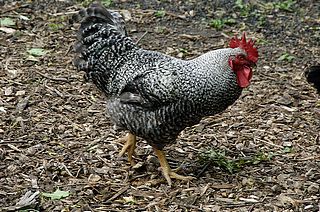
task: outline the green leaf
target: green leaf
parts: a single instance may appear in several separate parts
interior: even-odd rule
[[[40,48],[32,48],[28,50],[27,49],[28,54],[33,55],[31,56],[36,56],[36,57],[45,55],[46,53],[46,51],[44,49]]]
[[[64,25],[62,24],[53,23],[49,23],[48,26],[50,30],[54,31],[58,31],[58,30],[63,28]]]
[[[48,193],[42,192],[42,196],[47,197],[52,199],[50,200],[58,200],[69,196],[71,194],[67,191],[62,191],[58,189],[56,191],[52,193]]]
[[[291,62],[295,57],[287,53],[285,53],[281,55],[278,59],[280,61],[286,61]]]
[[[255,155],[251,157],[243,157],[232,159],[228,159],[224,152],[213,150],[215,149],[210,149],[206,151],[201,153],[200,154],[199,156],[200,164],[206,164],[206,165],[211,163],[230,172],[231,174],[236,172],[242,169],[244,166],[249,165],[254,165],[258,164],[262,162],[269,161],[274,155],[271,153],[266,153],[260,152]]]
[[[278,60],[282,61],[286,59],[287,56],[288,55],[285,54],[281,55],[278,59]]]
[[[293,148],[291,147],[285,147],[283,150],[284,153],[289,153],[293,152]]]
[[[209,26],[216,28],[217,29],[221,29],[224,25],[224,20],[220,19],[212,19],[209,24],[211,25]]]
[[[107,7],[108,7],[112,4],[112,0],[102,0],[102,4]]]
[[[157,10],[159,11],[156,11],[154,15],[158,18],[161,18],[165,16],[166,12],[167,11],[161,10]]]
[[[224,19],[224,23],[230,25],[236,24],[237,22],[235,19],[231,18],[226,18],[228,19]]]
[[[275,3],[275,7],[280,9],[281,10],[289,12],[293,12],[293,8],[291,8],[295,5],[296,1],[292,0],[285,0],[287,1],[279,2]]]
[[[3,26],[14,26],[15,24],[14,20],[10,18],[2,18],[4,19],[0,19],[0,25]]]

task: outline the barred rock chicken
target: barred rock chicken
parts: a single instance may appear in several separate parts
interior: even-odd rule
[[[314,65],[316,66],[311,66],[305,71],[305,75],[308,82],[308,83],[313,84],[314,88],[316,88],[318,93],[320,94],[320,65]]]
[[[126,143],[123,147],[120,156],[127,152],[129,162],[134,165],[133,156],[136,146],[136,136],[143,138],[152,146],[159,160],[163,174],[169,185],[171,185],[171,178],[183,180],[189,180],[193,177],[179,175],[170,169],[163,150],[164,146],[174,142],[180,132],[187,127],[197,124],[203,117],[213,115],[221,112],[238,99],[243,88],[249,86],[252,75],[252,68],[258,60],[258,53],[253,40],[246,41],[245,33],[240,40],[236,37],[232,38],[228,48],[211,51],[191,60],[182,60],[158,52],[142,49],[127,34],[122,17],[117,12],[109,11],[98,3],[93,3],[86,9],[82,10],[72,18],[72,22],[81,22],[78,33],[75,49],[76,54],[74,64],[78,70],[85,72],[87,78],[106,94],[107,98],[106,104],[108,113],[116,126],[129,132],[126,137]]]

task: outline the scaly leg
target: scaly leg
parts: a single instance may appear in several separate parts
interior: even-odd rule
[[[135,135],[131,133],[127,133],[126,137],[123,139],[127,141],[126,142],[121,151],[119,154],[120,157],[122,157],[126,151],[128,154],[128,160],[133,167],[135,164],[135,163],[132,157],[134,153],[136,146],[136,137]]]
[[[171,178],[173,178],[181,180],[190,180],[194,179],[194,177],[188,176],[183,176],[178,174],[171,170],[171,169],[167,161],[164,153],[162,150],[158,150],[158,149],[154,147],[155,154],[156,154],[159,160],[162,170],[164,176],[167,181],[169,186],[171,186],[172,183]]]

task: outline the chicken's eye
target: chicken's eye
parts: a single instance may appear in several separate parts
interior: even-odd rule
[[[244,60],[245,58],[245,56],[241,54],[239,55],[238,56],[239,61],[240,60]]]

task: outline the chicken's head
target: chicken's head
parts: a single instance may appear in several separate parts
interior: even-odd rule
[[[243,33],[242,39],[238,39],[236,36],[232,38],[229,44],[230,48],[241,48],[246,53],[240,53],[236,55],[229,58],[229,64],[232,70],[236,73],[237,77],[237,82],[240,87],[243,88],[247,87],[250,83],[250,81],[252,77],[252,67],[255,66],[255,65],[258,60],[258,51],[256,47],[253,46],[255,42],[251,39],[247,41],[245,33]]]

